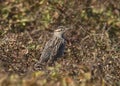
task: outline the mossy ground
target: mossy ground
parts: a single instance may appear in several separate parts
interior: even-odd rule
[[[92,0],[73,0],[69,1],[65,0],[50,0],[52,1],[42,0],[33,1],[29,0],[7,0],[3,1],[0,1],[0,60],[0,85],[3,86],[120,86],[120,14],[119,10],[120,6],[120,1],[116,0],[114,3],[113,0],[102,1]],[[70,26],[74,28],[65,34],[66,40],[66,47],[64,56],[56,61],[53,65],[49,66],[44,66],[42,71],[38,71],[34,70],[34,65],[38,60],[40,56],[45,43],[52,35],[52,31],[59,25]]]

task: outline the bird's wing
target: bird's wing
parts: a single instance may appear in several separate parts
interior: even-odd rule
[[[59,38],[55,37],[57,38],[53,38],[46,43],[42,53],[41,56],[41,61],[44,61],[42,62],[47,61],[50,60],[48,59],[53,60],[57,54],[60,47],[64,42],[64,39]]]
[[[57,38],[55,42],[54,43],[53,53],[52,51],[53,55],[53,59],[57,58],[57,57],[62,56],[58,54],[63,54],[60,52],[64,50],[61,48],[65,48],[63,47],[64,43],[64,39],[62,38]]]
[[[52,49],[51,51],[52,47],[51,49],[52,46],[50,42],[52,41],[50,39],[45,45],[45,46],[41,54],[41,58],[40,56],[41,62],[47,61],[51,55],[51,53]]]

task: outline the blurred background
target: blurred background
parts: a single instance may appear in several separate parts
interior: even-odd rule
[[[3,86],[62,86],[120,86],[120,1],[118,0],[59,0],[0,0],[0,85]],[[68,31],[65,35],[66,39],[66,47],[64,56],[56,61],[53,66],[45,66],[43,71],[35,71],[33,66],[38,60],[41,54],[41,52],[45,44],[49,39],[52,35],[53,30],[60,25],[66,26],[68,27],[72,27],[72,30]]]

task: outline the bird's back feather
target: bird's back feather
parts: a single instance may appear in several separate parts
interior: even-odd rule
[[[54,37],[51,39],[46,43],[40,58],[40,62],[44,62],[53,61],[62,56],[64,50],[65,44],[65,42],[63,38]]]

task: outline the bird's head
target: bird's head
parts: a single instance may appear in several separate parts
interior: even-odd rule
[[[57,28],[54,32],[54,35],[60,37],[62,37],[65,32],[69,29],[71,29],[64,26],[60,26],[58,27]]]

